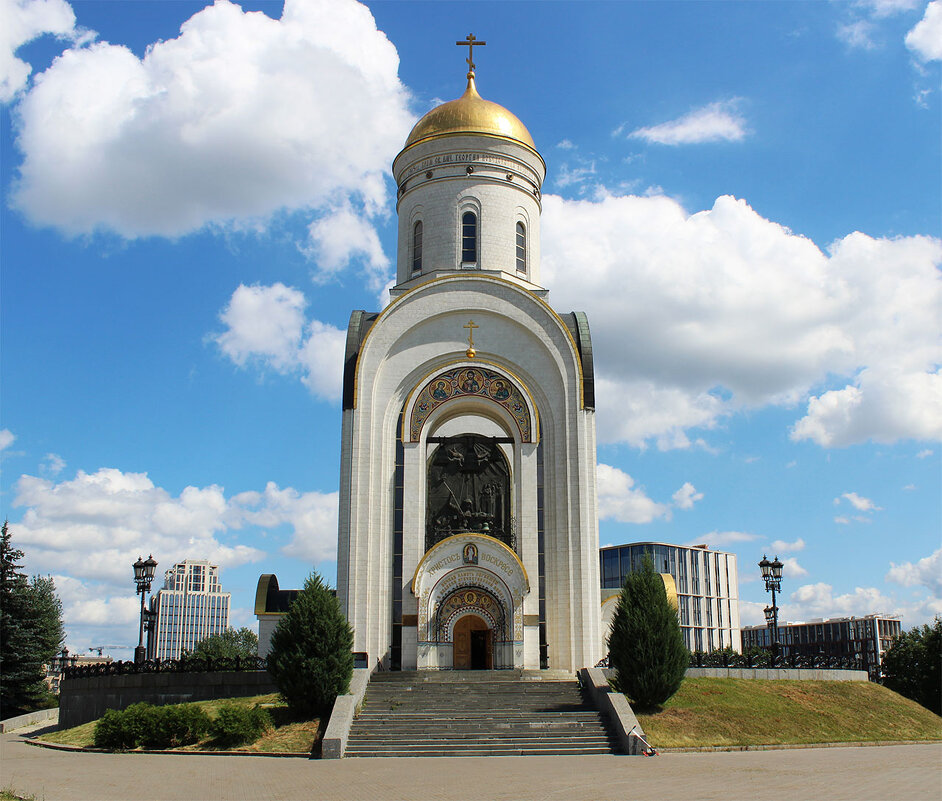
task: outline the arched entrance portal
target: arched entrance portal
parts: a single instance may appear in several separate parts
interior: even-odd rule
[[[493,669],[493,644],[492,631],[481,617],[473,614],[468,614],[458,620],[454,626],[454,669],[465,669],[478,670]]]

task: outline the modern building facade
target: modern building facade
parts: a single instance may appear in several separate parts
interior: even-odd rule
[[[348,328],[344,370],[337,593],[355,635],[354,650],[391,669],[540,668],[576,669],[596,663],[603,653],[599,624],[595,406],[591,340],[585,314],[554,311],[540,282],[541,185],[547,170],[528,130],[510,111],[478,95],[472,63],[464,96],[435,108],[418,121],[393,164],[399,224],[397,283],[383,312],[353,311]]]
[[[222,591],[219,578],[219,567],[205,560],[183,560],[165,572],[164,586],[150,598],[150,612],[156,616],[153,628],[148,634],[147,659],[179,659],[184,651],[192,650],[198,642],[213,634],[221,634],[229,627],[230,593]]]
[[[665,579],[669,597],[672,589],[676,596],[681,627],[688,649],[692,651],[711,651],[729,647],[736,651],[741,649],[737,562],[736,554],[707,549],[706,545],[683,546],[652,542],[639,542],[602,548],[599,552],[601,588],[603,639],[607,639],[618,596],[627,574],[639,566],[644,555],[650,552],[656,569]]]
[[[883,655],[893,642],[902,632],[902,625],[899,617],[877,614],[867,616],[821,619],[794,623],[780,622],[778,628],[778,639],[785,655],[840,657],[856,657],[860,659],[862,669],[867,669],[871,679],[879,678]],[[742,632],[742,646],[744,650],[755,647],[770,648],[772,642],[771,629],[765,625],[743,627]]]

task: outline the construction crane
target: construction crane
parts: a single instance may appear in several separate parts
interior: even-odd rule
[[[120,648],[127,647],[123,645],[108,644],[110,645],[95,646],[89,647],[87,650],[90,652],[97,651],[98,656],[102,656],[105,649]]]

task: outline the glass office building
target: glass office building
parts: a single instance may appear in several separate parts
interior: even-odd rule
[[[617,597],[627,574],[639,566],[644,553],[651,553],[656,571],[672,578],[676,591],[679,617],[686,644],[691,651],[710,651],[730,647],[737,652],[741,650],[737,562],[736,554],[707,549],[706,545],[684,546],[652,542],[640,542],[600,549],[600,566],[603,627],[603,638],[607,636]]]
[[[854,657],[859,660],[861,669],[866,669],[873,680],[879,679],[883,655],[893,641],[902,634],[901,621],[897,616],[873,614],[865,616],[822,619],[791,623],[779,621],[778,638],[785,655],[840,657]],[[769,648],[771,644],[771,631],[767,625],[743,627],[742,632],[743,649],[754,647]]]
[[[153,595],[150,602],[150,611],[156,614],[156,623],[148,638],[148,659],[178,659],[184,651],[191,651],[199,641],[211,635],[224,632],[229,626],[230,593],[221,591],[218,567],[204,560],[184,560],[165,572],[164,586]]]

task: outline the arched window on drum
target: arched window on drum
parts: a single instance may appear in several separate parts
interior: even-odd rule
[[[423,224],[421,220],[416,222],[413,227],[412,248],[412,271],[413,275],[420,273],[422,269],[423,228]]]
[[[462,219],[461,254],[461,261],[463,266],[476,266],[478,259],[477,247],[478,237],[478,225],[477,216],[474,212],[468,211],[463,214]]]
[[[516,270],[520,273],[526,273],[527,269],[527,238],[525,226],[523,222],[516,222]]]

